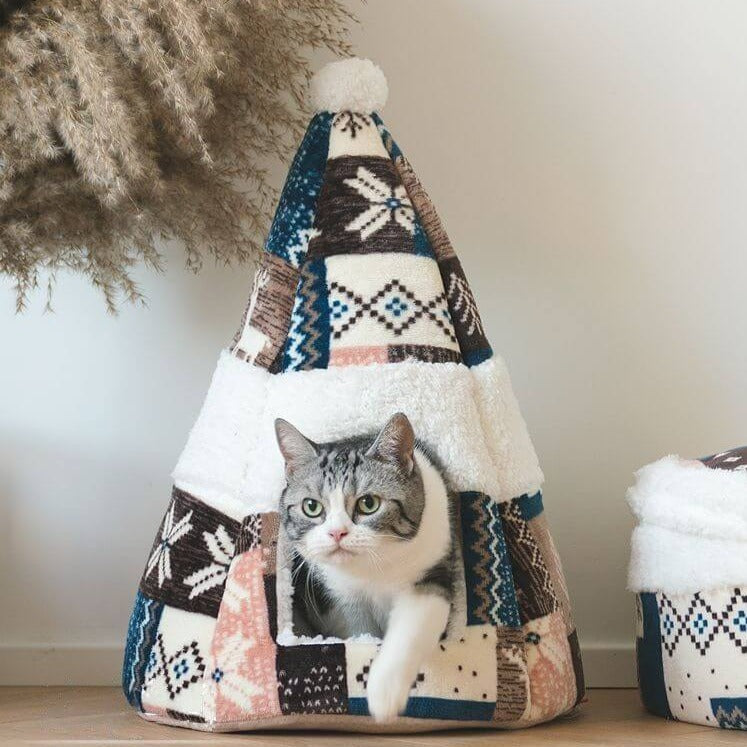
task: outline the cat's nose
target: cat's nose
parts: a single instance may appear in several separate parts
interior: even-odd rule
[[[335,541],[338,545],[344,537],[348,534],[348,531],[344,529],[336,529],[332,530],[329,530],[328,533]]]

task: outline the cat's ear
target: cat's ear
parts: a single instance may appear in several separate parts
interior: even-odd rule
[[[278,417],[275,421],[275,429],[278,445],[285,460],[287,474],[291,473],[300,466],[316,458],[318,454],[316,445],[304,436],[301,432],[288,422]]]
[[[408,476],[412,473],[414,466],[414,456],[415,438],[412,426],[408,418],[402,413],[397,413],[388,420],[367,452],[366,456],[395,464],[399,467],[402,472]]]

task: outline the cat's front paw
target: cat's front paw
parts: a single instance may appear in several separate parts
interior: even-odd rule
[[[405,677],[394,668],[385,666],[385,662],[375,660],[371,667],[368,679],[367,690],[368,709],[375,721],[381,723],[391,722],[404,712],[412,685],[411,678]]]

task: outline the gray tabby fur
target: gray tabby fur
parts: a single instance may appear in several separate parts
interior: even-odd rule
[[[312,498],[321,502],[327,512],[330,508],[333,494],[342,493],[345,511],[353,524],[363,524],[384,543],[408,543],[418,534],[427,497],[415,454],[437,466],[429,450],[412,436],[409,459],[402,433],[412,429],[405,416],[398,413],[389,420],[380,433],[320,444],[311,442],[286,421],[276,421],[278,440],[286,460],[287,485],[282,495],[279,508],[282,527],[292,556],[294,600],[293,607],[294,633],[302,635],[346,638],[360,633],[384,637],[389,608],[378,603],[374,595],[333,592],[326,578],[329,571],[304,548],[304,537],[325,518],[310,519],[302,510],[303,499]],[[463,576],[453,496],[449,494],[451,541],[447,551],[414,582],[414,589],[443,597],[453,606],[463,587]],[[372,582],[380,572],[382,556],[372,551],[345,560],[339,565],[344,571],[344,563],[367,564],[356,571],[372,574]],[[382,506],[374,515],[366,516],[356,510],[357,499],[366,494],[381,496]]]

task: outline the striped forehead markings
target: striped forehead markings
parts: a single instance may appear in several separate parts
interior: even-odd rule
[[[330,490],[338,485],[342,485],[353,478],[356,470],[362,463],[363,455],[359,450],[355,449],[340,451],[334,449],[325,452],[320,456],[319,465],[322,472],[323,484]]]

